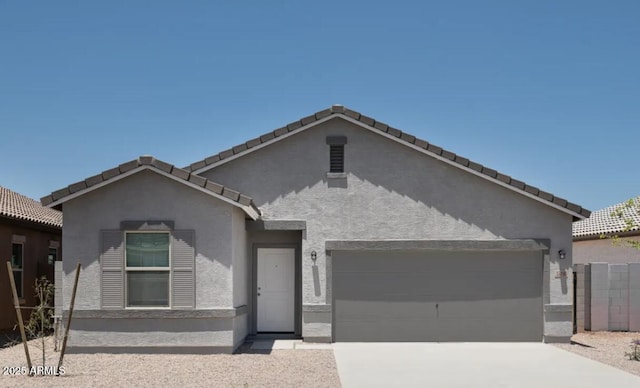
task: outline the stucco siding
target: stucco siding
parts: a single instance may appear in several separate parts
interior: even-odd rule
[[[593,240],[573,241],[573,264],[586,264],[592,262],[607,262],[613,264],[621,264],[635,262],[640,262],[640,251],[622,243],[618,245],[613,245],[612,240],[608,239],[597,239]],[[623,238],[640,241],[640,236]]]
[[[242,315],[234,318],[233,321],[233,349],[235,349],[242,345],[244,341],[248,334],[249,329],[248,326],[248,317],[247,313]]]
[[[328,239],[402,239],[481,240],[511,238],[545,238],[551,240],[550,263],[545,276],[549,277],[549,303],[560,304],[571,303],[570,276],[556,278],[552,275],[571,267],[571,216],[546,205],[437,160],[340,119],[335,119],[205,172],[203,176],[250,194],[267,219],[301,219],[307,222],[306,238],[302,245],[303,268],[303,304],[327,304],[324,242]],[[345,164],[346,178],[327,178],[329,151],[325,140],[328,135],[344,135],[349,139],[345,147]],[[313,269],[307,258],[312,250],[318,251],[320,293],[316,292]],[[567,259],[559,261],[557,255],[559,248],[566,251]]]
[[[196,267],[196,308],[233,307],[230,269],[232,262],[232,225],[231,218],[234,208],[230,205],[212,198],[152,172],[144,171],[74,199],[64,204],[65,222],[63,233],[63,244],[68,243],[70,248],[64,252],[64,298],[67,308],[74,280],[69,276],[79,261],[83,267],[78,289],[82,292],[76,301],[76,309],[100,309],[100,303],[100,272],[99,260],[100,250],[100,230],[120,229],[120,222],[128,220],[170,220],[175,222],[175,229],[195,229]]]
[[[195,230],[195,309],[228,308],[234,307],[231,270],[233,257],[233,215],[240,211],[231,205],[218,200],[150,171],[143,171],[64,203],[65,223],[63,234],[63,245],[67,243],[69,248],[65,249],[63,265],[65,311],[68,309],[73,283],[73,272],[78,261],[83,265],[75,305],[76,310],[100,310],[100,248],[101,230],[119,230],[123,221],[161,220],[173,221],[175,229]],[[189,346],[233,346],[233,320],[229,318],[150,320],[152,319],[75,319],[71,334],[70,346],[166,346],[172,345]]]
[[[245,227],[245,216],[241,209],[233,209],[232,217],[233,259],[232,271],[233,275],[233,303],[235,307],[247,305],[248,301],[249,271],[246,247],[247,243],[247,233]]]
[[[174,346],[187,347],[227,347],[231,349],[234,342],[233,335],[233,318],[221,319],[134,319],[120,318],[118,319],[78,319],[73,321],[68,346],[73,347],[102,347],[106,345],[110,347],[170,347]]]
[[[232,267],[233,289],[233,303],[235,307],[244,306],[248,305],[249,286],[251,278],[248,265],[249,259],[246,248],[247,246],[247,233],[245,227],[245,214],[239,209],[233,209],[232,217],[233,243],[233,262]],[[233,323],[233,343],[234,349],[242,344],[244,340],[249,333],[248,318],[246,313],[234,318]]]

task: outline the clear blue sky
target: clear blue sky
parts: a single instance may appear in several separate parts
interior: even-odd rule
[[[35,198],[146,153],[182,167],[338,102],[471,159],[596,211],[640,193],[638,154],[640,136],[640,1],[504,1],[361,1],[184,1],[0,1],[0,185]]]

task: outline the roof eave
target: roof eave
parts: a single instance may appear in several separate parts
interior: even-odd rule
[[[50,208],[61,205],[64,203],[115,182],[145,170],[148,170],[173,180],[177,182],[204,193],[210,196],[239,208],[243,210],[248,216],[254,220],[260,218],[260,210],[255,206],[250,198],[246,197],[249,203],[247,206],[225,196],[221,193],[219,194],[207,189],[204,187],[170,173],[150,164],[144,164],[137,167],[84,188],[73,192],[51,201],[48,200],[49,197],[44,197],[42,200],[47,202],[46,206]],[[66,187],[67,191],[76,184]]]
[[[536,188],[522,183],[522,188],[517,187],[496,178],[499,176],[509,178],[495,171],[471,162],[465,158],[461,158],[440,148],[397,130],[399,137],[389,133],[390,128],[393,132],[394,129],[382,123],[372,126],[354,118],[347,114],[350,110],[345,108],[341,111],[332,112],[325,116],[307,124],[296,127],[292,130],[250,148],[245,148],[241,151],[192,171],[193,174],[200,174],[261,149],[289,137],[333,119],[340,118],[360,127],[420,152],[424,154],[489,181],[568,214],[572,216],[574,221],[588,218],[591,212],[578,206],[558,198],[558,201],[572,206],[575,210],[570,209],[554,202],[555,196],[548,194],[550,200],[539,197],[531,192],[541,192]],[[495,173],[496,179],[482,172],[490,170]],[[414,143],[409,142],[406,138],[413,138]],[[468,166],[474,166],[480,170],[474,169]],[[375,123],[375,120],[367,118]],[[418,145],[417,139],[422,146]]]

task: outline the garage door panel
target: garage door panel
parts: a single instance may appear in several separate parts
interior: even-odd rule
[[[540,341],[542,336],[542,254],[538,252],[354,252],[333,252],[334,335],[336,341]]]
[[[358,321],[358,320],[369,321],[378,321],[390,319],[435,319],[437,315],[437,311],[432,308],[425,308],[424,304],[416,302],[395,302],[381,303],[374,301],[361,303],[357,301],[346,301],[336,306],[335,314],[343,320]]]
[[[466,271],[459,271],[454,275],[434,277],[434,273],[408,274],[334,274],[334,288],[336,295],[344,295],[348,293],[349,297],[358,300],[413,300],[438,302],[444,300],[470,300],[505,299],[505,289],[509,289],[509,296],[515,299],[539,297],[541,284],[538,284],[539,274],[535,271],[515,271],[507,275],[486,273],[474,273]],[[481,290],[483,292],[475,293],[471,290]],[[495,285],[488,289],[487,285]]]

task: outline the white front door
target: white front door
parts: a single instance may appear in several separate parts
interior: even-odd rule
[[[295,319],[295,248],[258,248],[257,253],[257,332],[293,332]]]

